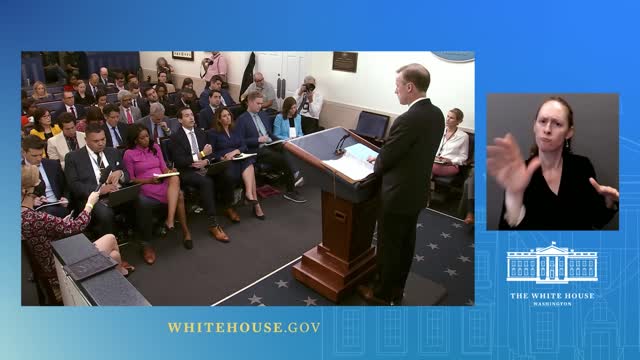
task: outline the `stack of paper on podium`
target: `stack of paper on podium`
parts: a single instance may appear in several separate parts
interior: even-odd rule
[[[345,148],[345,153],[341,158],[333,160],[322,160],[324,164],[350,178],[357,181],[362,180],[374,172],[374,165],[366,160],[371,156],[374,157],[378,156],[376,152],[362,144],[359,143]]]

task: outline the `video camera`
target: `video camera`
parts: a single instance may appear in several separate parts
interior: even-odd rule
[[[312,83],[302,84],[302,91],[305,92],[312,92],[314,91],[316,87],[315,84]]]

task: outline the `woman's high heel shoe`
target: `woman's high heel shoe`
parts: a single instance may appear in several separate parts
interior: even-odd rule
[[[252,200],[246,197],[246,194],[245,197],[245,202],[246,204],[250,204],[256,206],[254,205],[258,204],[258,200]]]
[[[256,209],[256,205],[259,205],[256,200],[256,204],[254,204],[253,209],[253,215],[260,220],[265,220],[265,218],[266,218],[264,214],[262,215],[258,215]]]

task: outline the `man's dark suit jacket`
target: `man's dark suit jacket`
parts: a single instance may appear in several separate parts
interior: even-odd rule
[[[86,118],[86,114],[85,107],[84,105],[76,105],[78,104],[74,105],[74,106],[76,113],[76,119],[81,119]],[[67,112],[67,110],[66,105],[63,103],[55,109],[55,119],[57,120],[62,113]]]
[[[437,150],[444,130],[444,117],[442,111],[431,103],[430,99],[423,99],[414,104],[408,111],[397,117],[390,129],[389,135],[377,158],[374,169],[375,173],[380,176],[382,180],[381,199],[383,208],[387,212],[402,214],[414,214],[427,205],[429,183],[434,159]]]
[[[200,112],[198,118],[199,123],[199,127],[204,129],[205,131],[209,130],[214,122],[214,113],[209,104],[207,104]]]
[[[171,118],[165,117],[163,120],[167,125],[170,130],[170,135],[177,132],[181,127],[181,125],[176,118]],[[147,129],[150,137],[153,141],[153,124],[150,116],[146,116],[136,121],[137,124],[143,124]],[[158,126],[160,134],[164,134],[163,133],[162,129]],[[160,136],[163,137],[165,136]]]
[[[123,146],[126,145],[126,139],[127,135],[128,125],[121,122],[118,122],[117,126],[116,126],[119,132],[122,139],[122,143],[119,145]],[[113,141],[111,133],[110,125],[105,121],[104,125],[102,127],[105,133],[106,141],[106,146],[109,147],[113,148]]]
[[[172,134],[170,138],[171,140],[170,149],[174,163],[174,167],[181,173],[191,172],[197,170],[190,165],[194,162],[193,161],[190,142],[184,129],[181,126],[176,132]],[[194,126],[195,133],[199,148],[198,151],[202,151],[205,145],[209,143],[206,133],[202,130]],[[214,157],[214,153],[213,152],[206,158],[212,161]]]
[[[198,101],[199,106],[203,109],[207,106],[209,105],[209,94],[211,90],[209,88],[205,88],[201,94]],[[221,89],[221,94],[226,106],[229,107],[235,105],[236,103],[231,96],[229,92],[225,89]]]
[[[149,101],[145,99],[144,102],[140,103],[138,103],[138,107],[141,111],[142,118],[143,117],[148,116],[150,112],[150,105]]]
[[[68,153],[65,157],[65,173],[68,186],[74,199],[81,202],[86,200],[91,192],[95,191],[98,185],[93,169],[92,162],[85,146],[77,150]],[[122,170],[124,173],[124,183],[129,182],[129,175],[124,166],[122,159],[121,152],[115,148],[105,147],[103,152],[109,164],[111,171]]]
[[[259,144],[258,140],[259,136],[258,131],[251,115],[249,112],[245,112],[237,119],[235,132],[236,130],[244,139],[248,149],[248,153],[258,153]],[[273,134],[273,121],[270,120],[266,112],[262,111],[258,113],[258,114],[270,138],[275,141],[280,139]]]
[[[66,197],[68,198],[68,194],[67,189],[64,173],[60,164],[57,160],[42,159],[41,165],[43,167],[49,181],[52,190],[57,198]]]

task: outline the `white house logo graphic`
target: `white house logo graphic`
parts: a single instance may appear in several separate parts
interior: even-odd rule
[[[552,242],[549,247],[532,249],[527,252],[507,252],[507,281],[524,281],[535,282],[539,284],[566,284],[570,282],[589,281],[598,281],[598,252],[590,252],[574,251],[574,249],[562,248],[556,246],[556,242]]]

